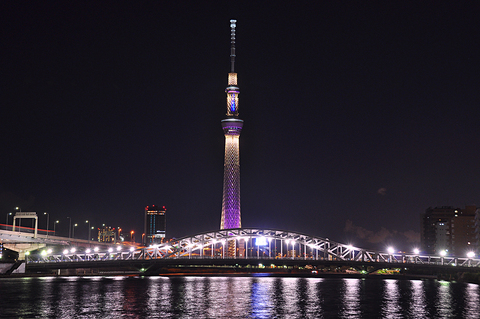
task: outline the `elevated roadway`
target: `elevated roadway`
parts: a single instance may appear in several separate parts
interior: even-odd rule
[[[19,260],[25,260],[25,254],[28,252],[49,246],[64,246],[87,247],[91,247],[98,246],[107,249],[113,245],[113,244],[100,243],[95,241],[91,241],[73,238],[32,233],[28,232],[5,230],[0,230],[0,241],[4,247],[10,249],[19,253]]]

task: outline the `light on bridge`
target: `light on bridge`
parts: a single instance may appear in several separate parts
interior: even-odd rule
[[[122,249],[121,245],[120,247],[119,245],[117,248],[117,251],[121,251]]]
[[[136,249],[134,247],[130,247],[130,252],[132,252]]]
[[[447,255],[445,254],[447,254],[445,250],[441,250],[443,251],[440,251],[440,255],[443,257]]]
[[[69,253],[68,249],[65,249],[63,252],[64,256],[65,255]]]
[[[255,244],[258,246],[265,246],[267,245],[267,241],[265,237],[260,237],[255,240]]]
[[[94,249],[95,252],[98,252],[99,250],[98,246],[97,248],[96,246]]]
[[[70,252],[73,253],[77,250],[75,248],[71,248]]]
[[[86,249],[85,253],[86,252],[88,254],[92,251],[90,249]]]
[[[473,258],[475,255],[476,254],[472,251],[471,251],[467,253],[467,257],[469,258]]]
[[[413,250],[414,254],[419,255],[420,252],[418,248],[416,248]]]
[[[387,250],[389,254],[393,254],[395,251],[395,249],[394,248],[390,246],[390,247],[387,248]]]

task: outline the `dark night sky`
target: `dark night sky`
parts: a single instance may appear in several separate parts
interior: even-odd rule
[[[310,1],[282,5],[277,2],[258,2],[254,5],[196,5],[192,3],[134,2],[34,2],[4,1],[0,3],[1,42],[0,185],[0,224],[15,205],[26,211],[49,212],[51,221],[60,218],[59,231],[66,232],[67,215],[80,224],[89,218],[96,227],[102,223],[142,232],[144,205],[166,205],[168,216],[168,235],[177,237],[219,228],[221,213],[224,139],[220,124],[226,112],[225,92],[229,62],[229,19],[237,19],[237,64],[240,92],[240,116],[245,122],[241,138],[242,226],[286,229],[370,247],[394,243],[408,250],[418,236],[421,213],[429,206],[480,204],[479,90],[480,80],[480,6],[477,2],[405,1],[369,2]],[[75,233],[85,237],[87,227],[82,225]]]

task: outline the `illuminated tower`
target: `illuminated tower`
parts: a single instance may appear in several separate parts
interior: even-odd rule
[[[221,121],[225,137],[225,151],[224,170],[223,193],[221,224],[220,229],[226,229],[241,228],[240,193],[240,177],[239,144],[239,139],[243,124],[243,120],[238,118],[239,89],[237,86],[237,74],[234,69],[235,59],[235,34],[236,20],[230,20],[231,34],[231,50],[230,55],[231,65],[231,69],[228,75],[228,86],[225,91],[227,95],[227,118]]]

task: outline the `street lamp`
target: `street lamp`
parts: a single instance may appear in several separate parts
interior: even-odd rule
[[[88,230],[89,228],[88,235],[88,240],[89,242],[91,238],[90,235],[90,230],[91,232],[90,225],[90,221],[88,220],[86,220],[86,223],[88,223]]]
[[[18,226],[19,232],[21,231],[21,216],[18,222]],[[19,207],[15,207],[15,210],[21,212],[21,208]]]
[[[60,223],[59,222],[59,220],[56,220],[54,224],[54,236],[56,236],[56,224]]]
[[[44,211],[44,215],[47,215],[47,224],[46,231],[47,229],[47,234],[46,234],[48,238],[49,223],[49,213],[45,212]]]
[[[69,238],[71,238],[71,218],[69,217],[66,218],[69,219]]]
[[[134,236],[133,238],[134,231],[133,230],[130,232],[131,236],[131,241],[133,244],[134,241],[133,240]]]
[[[79,226],[77,225],[79,224],[74,224],[73,231],[73,232],[72,238],[74,238],[75,227]]]
[[[6,216],[6,231],[7,229],[7,228],[9,216],[13,215],[12,214],[10,211]]]

